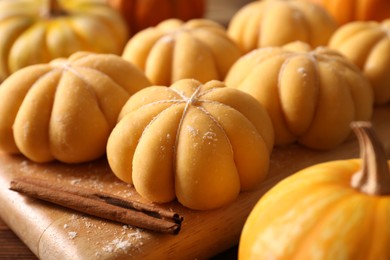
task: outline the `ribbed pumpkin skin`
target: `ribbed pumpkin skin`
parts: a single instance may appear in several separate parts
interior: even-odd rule
[[[49,1],[41,0],[5,0],[0,2],[0,81],[4,80],[10,74],[24,67],[35,64],[48,62],[55,58],[63,57],[67,57],[77,51],[88,51],[98,53],[108,53],[121,54],[124,46],[128,38],[128,32],[125,23],[120,14],[101,1],[97,0],[57,0],[58,4],[66,14],[50,17],[45,17],[42,12]]]
[[[30,159],[37,162],[46,162],[54,160],[70,163],[77,163],[93,160],[104,155],[108,137],[117,120],[120,111],[130,95],[144,87],[150,86],[148,79],[140,70],[117,55],[109,54],[98,54],[83,52],[78,52],[66,59],[58,59],[46,64],[32,65],[15,72],[3,82],[0,88],[0,149],[8,153],[21,153]]]
[[[360,160],[346,160],[319,164],[305,169],[283,180],[263,196],[256,205],[247,219],[242,232],[239,245],[239,260],[254,259],[273,259],[277,260],[310,259],[332,260],[339,259],[363,259],[367,260],[390,259],[390,196],[369,196],[350,187],[351,176],[360,169]]]
[[[232,67],[225,80],[226,86],[236,88],[252,95],[267,109],[273,123],[275,132],[275,145],[283,145],[298,142],[304,146],[316,149],[330,149],[342,143],[350,133],[350,123],[355,120],[370,120],[373,109],[373,97],[372,88],[368,81],[357,67],[339,53],[328,48],[322,47],[311,50],[308,45],[300,42],[296,42],[282,47],[273,47],[257,49],[241,57]]]
[[[339,51],[358,66],[363,72],[363,73],[370,81],[374,90],[375,100],[375,104],[385,104],[390,102],[390,33],[390,18],[380,23],[378,22],[352,22],[339,28],[330,39],[329,46],[330,47]]]
[[[337,25],[333,18],[322,8],[312,3],[298,0],[287,1],[281,0],[275,0],[273,1],[254,1],[244,6],[234,15],[229,24],[228,29],[228,35],[240,46],[241,50],[245,53],[261,47],[276,46],[280,46],[295,41],[302,41],[307,43],[314,47],[326,45],[331,35],[337,27]]]
[[[154,26],[167,19],[175,18],[186,21],[197,18],[202,18],[205,12],[206,6],[205,0],[107,0],[108,3],[123,15],[132,34],[134,34],[146,28]]]
[[[369,21],[373,20],[380,21],[390,17],[390,2],[387,0],[308,0],[319,4],[323,7],[337,20],[340,25],[358,20],[363,21]]]
[[[242,190],[253,189],[264,179],[268,171],[269,158],[273,145],[273,132],[272,125],[267,113],[256,100],[246,93],[226,87],[222,82],[212,81],[202,84],[198,81],[190,79],[184,79],[176,82],[170,87],[155,86],[141,90],[132,96],[121,111],[120,120],[112,132],[107,145],[107,155],[110,166],[117,177],[128,183],[133,183],[135,188],[143,197],[156,202],[167,202],[177,198],[180,203],[192,209],[203,210],[217,208],[232,202]]]
[[[134,64],[144,71],[153,84],[168,86],[180,79],[193,78],[204,83],[211,80],[223,80],[230,67],[241,55],[239,48],[227,35],[225,29],[220,25],[210,20],[202,19],[194,19],[186,22],[176,19],[169,19],[153,27],[141,31],[130,39],[125,48],[122,57]]]

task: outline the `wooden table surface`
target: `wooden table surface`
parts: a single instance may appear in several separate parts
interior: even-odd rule
[[[18,259],[22,260],[33,259],[38,259],[28,248],[13,232],[13,231],[8,228],[4,222],[0,218],[0,259]]]
[[[9,260],[13,259],[24,260],[36,260],[37,258],[29,249],[14,233],[0,218],[0,260]],[[213,260],[233,260],[237,259],[237,247],[234,247],[214,257]]]
[[[349,140],[338,149],[323,153],[316,152],[307,150],[298,150],[298,146],[286,153],[282,153],[289,150],[279,150],[279,157],[272,157],[275,158],[273,171],[277,171],[284,168],[282,167],[291,167],[291,163],[296,164],[300,167],[298,162],[292,157],[292,154],[300,156],[300,160],[310,162],[319,160],[323,161],[346,158],[350,158],[352,149],[353,151],[353,156],[358,155],[357,147],[358,147],[355,139]],[[37,259],[15,234],[8,228],[4,222],[0,219],[0,259]],[[388,119],[390,118],[390,106],[384,106],[376,108],[373,120],[375,126],[377,126],[378,136],[383,142],[385,151],[388,159],[390,159],[390,135],[388,134],[390,131],[390,127]],[[237,247],[233,247],[233,248],[213,257],[212,260],[221,259],[237,259]],[[301,151],[301,155],[297,152]],[[284,158],[286,161],[280,160]],[[278,155],[276,152],[274,155]]]

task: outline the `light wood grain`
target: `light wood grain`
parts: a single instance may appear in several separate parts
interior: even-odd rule
[[[358,144],[352,135],[345,143],[333,150],[322,152],[306,149],[298,145],[291,145],[274,149],[272,155],[269,175],[265,182],[254,191],[241,193],[235,202],[223,208],[211,211],[195,211],[187,209],[175,202],[164,205],[167,209],[172,208],[184,217],[184,221],[181,232],[177,236],[157,234],[144,231],[76,213],[76,212],[25,197],[15,192],[8,190],[10,180],[15,177],[23,175],[44,178],[51,182],[65,183],[94,188],[120,196],[126,197],[130,196],[141,201],[146,202],[140,198],[132,187],[121,182],[113,175],[104,159],[95,162],[71,166],[59,163],[39,164],[32,163],[21,156],[11,156],[0,153],[0,216],[4,221],[28,246],[34,254],[43,259],[119,259],[133,257],[145,259],[200,259],[209,258],[237,244],[242,228],[249,213],[260,197],[280,180],[307,166],[326,161],[359,157]],[[390,105],[376,108],[373,120],[375,129],[383,143],[388,156],[390,152]]]

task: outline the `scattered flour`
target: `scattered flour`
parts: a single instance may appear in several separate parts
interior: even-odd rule
[[[113,240],[108,244],[103,247],[103,251],[106,252],[113,253],[111,252],[116,252],[119,250],[125,251],[131,246],[131,242],[130,241],[117,238]]]
[[[70,181],[70,184],[75,185],[80,184],[81,180],[79,177],[78,179],[74,179]]]
[[[69,233],[68,231],[68,236],[71,240],[72,239],[76,238],[77,234],[78,233],[74,231],[70,231]]]
[[[198,130],[195,128],[189,125],[188,124],[187,129],[190,133],[192,137],[193,136],[196,136],[198,134]]]
[[[209,132],[207,132],[203,135],[203,139],[206,140],[206,139],[212,141],[217,141],[219,140],[215,137],[217,136],[216,133],[208,131]]]
[[[69,222],[62,225],[67,235],[68,239],[73,240],[79,237],[91,241],[90,237],[94,234],[99,233],[99,236],[105,237],[105,239],[101,239],[96,242],[94,246],[96,249],[95,255],[98,259],[104,255],[114,255],[119,256],[124,254],[130,256],[132,252],[139,251],[144,244],[145,239],[148,239],[148,235],[144,235],[142,230],[128,225],[124,225],[118,230],[112,230],[109,225],[105,222],[90,220],[86,217],[74,214],[69,220]],[[103,235],[107,233],[107,237]]]
[[[297,72],[303,74],[301,75],[306,76],[307,74],[307,72],[305,68],[301,67],[300,66],[297,70]]]
[[[114,239],[107,244],[102,247],[103,252],[113,253],[121,251],[128,251],[132,246],[137,245],[137,247],[142,246],[143,244],[142,239],[143,237],[139,229],[135,229],[135,231],[130,233],[128,231],[131,229],[126,225],[122,227],[122,236]]]

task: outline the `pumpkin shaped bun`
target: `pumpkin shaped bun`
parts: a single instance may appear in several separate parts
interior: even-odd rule
[[[261,47],[276,46],[280,46],[295,41],[301,41],[306,42],[313,47],[326,45],[330,37],[337,27],[336,22],[325,9],[313,3],[297,0],[292,0],[288,1],[282,0],[271,0],[267,1],[254,1],[249,3],[244,6],[234,15],[229,24],[227,32],[230,37],[240,46],[241,50],[245,53]]]
[[[109,134],[116,123],[119,112],[131,94],[150,84],[143,72],[119,56],[111,54],[95,54],[84,52],[78,52],[66,59],[58,59],[46,64],[32,65],[19,70],[6,79],[0,87],[0,149],[8,153],[21,153],[30,159],[37,162],[48,162],[56,159],[68,163],[77,163],[93,160],[105,154],[106,144]]]
[[[243,56],[234,64],[229,72],[225,81],[227,86],[236,88],[252,95],[266,108],[272,120],[275,132],[275,145],[282,145],[297,142],[307,147],[317,149],[330,149],[342,143],[348,136],[350,132],[350,122],[357,120],[370,120],[373,110],[373,95],[371,85],[358,68],[350,61],[339,53],[326,47],[317,47],[313,51],[307,43],[295,42],[282,47],[259,48]]]
[[[53,58],[68,57],[76,51],[86,51],[98,53],[106,53],[121,54],[128,38],[128,31],[125,23],[120,14],[101,0],[9,0],[0,2],[0,81],[2,81],[12,73],[22,68],[30,65],[50,62]]]
[[[125,48],[122,57],[142,69],[153,84],[168,86],[179,79],[192,78],[196,79],[204,83],[211,80],[223,80],[230,67],[241,55],[239,48],[227,35],[225,29],[217,23],[206,19],[194,19],[184,23],[183,21],[176,19],[170,19],[159,23],[156,27],[152,27],[141,31],[130,39]]]
[[[329,47],[339,51],[357,65],[363,72],[363,73],[370,81],[374,90],[375,102],[377,104],[384,104],[390,102],[390,18],[380,23],[372,21],[368,22],[352,22],[341,27],[334,33],[329,43]]]
[[[138,193],[149,200],[161,203],[172,201],[176,198],[183,205],[189,208],[201,210],[213,209],[232,202],[238,195],[241,190],[253,189],[264,179],[268,172],[269,158],[273,145],[273,131],[272,124],[266,111],[253,97],[241,91],[226,87],[222,82],[214,80],[204,84],[192,79],[184,79],[176,82],[169,87],[154,86],[143,89],[132,96],[121,111],[118,124],[111,133],[107,146],[107,157],[112,170],[123,181],[133,184]]]

